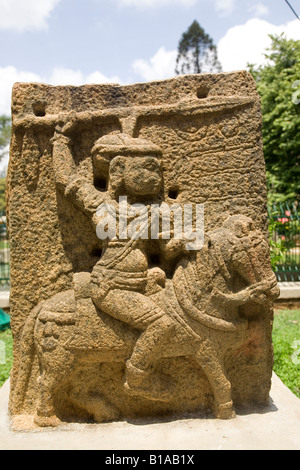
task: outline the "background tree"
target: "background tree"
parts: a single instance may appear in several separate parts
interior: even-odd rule
[[[0,160],[7,155],[11,134],[11,118],[5,115],[1,115],[0,118]],[[6,178],[1,176],[5,176],[5,172],[3,169],[3,175],[0,175],[0,214],[5,211],[5,192]]]
[[[183,35],[179,43],[175,70],[176,74],[189,74],[209,72],[220,72],[222,68],[217,56],[217,49],[209,35],[205,33],[204,29],[199,24],[196,20],[195,20]]]
[[[300,79],[300,41],[288,40],[282,35],[280,36],[271,36],[272,44],[265,56],[268,60],[265,65],[258,68],[250,64],[250,71],[256,81],[261,98],[263,121],[263,133],[264,153],[266,162],[269,193],[269,202],[300,201]]]
[[[0,118],[0,160],[4,157],[7,152],[7,148],[9,144],[11,135],[11,118],[5,115],[1,115]]]
[[[1,215],[4,211],[5,213],[5,194],[6,178],[0,178],[0,236],[1,234]]]

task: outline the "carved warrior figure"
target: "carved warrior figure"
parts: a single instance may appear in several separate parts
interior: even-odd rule
[[[169,396],[168,386],[159,385],[157,376],[153,387],[151,382],[145,385],[145,377],[149,376],[154,361],[158,361],[161,346],[172,333],[174,321],[146,295],[147,278],[158,277],[164,282],[165,273],[157,268],[153,271],[148,269],[147,248],[149,241],[147,233],[147,239],[126,236],[125,241],[119,238],[111,240],[106,239],[103,248],[103,255],[92,271],[91,282],[91,297],[98,308],[109,315],[143,332],[135,345],[132,355],[126,364],[126,377],[125,388],[128,393],[137,393],[153,399],[163,400]],[[114,205],[119,196],[126,194],[129,205],[142,201],[152,203],[159,197],[162,185],[162,176],[160,165],[161,150],[155,145],[143,140],[122,134],[103,136],[96,143],[92,151],[95,172],[107,173],[109,182],[107,194],[103,198],[107,204]],[[168,259],[184,253],[184,240],[162,240],[158,242],[161,251]],[[60,153],[63,149],[64,137],[58,133],[53,139]],[[64,180],[65,165],[59,171],[60,181]],[[94,185],[86,190],[85,197],[94,193]],[[66,183],[65,192],[70,192],[70,183]],[[57,148],[54,152],[56,160],[61,159],[61,155],[56,156]],[[148,212],[144,224],[148,227]],[[77,195],[77,202],[81,189],[79,185]],[[69,150],[66,146],[63,156]],[[96,214],[92,218],[98,222]],[[78,185],[78,179],[74,181]]]
[[[49,153],[53,167],[44,169],[44,173],[52,175],[57,190],[55,203],[45,202],[45,210],[53,219],[53,233],[59,233],[61,244],[54,256],[54,262],[47,260],[52,268],[62,258],[64,282],[54,272],[55,282],[47,273],[41,296],[37,295],[31,302],[26,314],[19,319],[14,315],[13,328],[17,331],[18,349],[10,401],[12,415],[32,413],[38,426],[55,426],[63,420],[91,420],[101,422],[126,416],[147,415],[212,408],[219,419],[234,418],[234,403],[266,402],[270,369],[270,322],[273,301],[279,295],[275,276],[271,270],[268,242],[259,219],[252,210],[260,199],[263,183],[259,183],[249,211],[240,190],[240,180],[248,184],[263,160],[258,144],[260,136],[256,90],[249,77],[241,97],[231,90],[221,97],[217,80],[224,80],[225,91],[230,85],[226,74],[210,81],[212,97],[203,97],[202,77],[181,78],[171,83],[176,95],[169,104],[170,92],[164,84],[153,85],[158,105],[145,105],[150,101],[138,97],[146,92],[140,85],[136,86],[137,94],[132,93],[108,96],[93,89],[79,91],[100,101],[99,111],[92,111],[89,100],[75,113],[76,99],[63,114],[52,114],[33,107],[35,116],[25,116],[29,107],[20,112],[16,95],[13,148],[17,156],[20,148],[26,162],[39,156],[34,165],[26,167],[28,199],[36,204],[45,201],[35,169],[43,163],[39,152]],[[151,206],[171,205],[172,188],[180,185],[172,181],[173,175],[192,172],[192,178],[180,176],[182,192],[176,204],[207,201],[209,225],[202,250],[188,250],[185,238],[177,239],[173,229],[168,240],[160,229],[155,240],[151,236]],[[16,225],[19,221],[19,198],[16,184],[23,160],[16,157],[11,170],[11,226],[16,240]],[[105,223],[110,215],[115,216],[115,234],[104,239],[95,235],[106,231]],[[120,200],[127,198],[127,226],[140,229],[136,232],[123,231],[124,214],[120,209]],[[71,218],[76,217],[87,234],[71,234]],[[253,373],[253,382],[248,388],[239,376],[239,366],[245,375]],[[228,182],[228,171],[232,179],[229,197],[223,187]],[[78,264],[73,253],[81,236]],[[255,130],[247,137],[249,122],[253,117]],[[253,392],[263,377],[262,394]],[[234,75],[232,80],[242,84],[245,76]],[[19,299],[14,286],[12,298]],[[52,109],[62,108],[59,100]],[[138,211],[142,204],[145,212]],[[35,398],[29,399],[32,390]]]

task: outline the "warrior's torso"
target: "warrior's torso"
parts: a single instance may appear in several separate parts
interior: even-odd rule
[[[143,272],[148,270],[148,262],[144,247],[143,241],[137,241],[134,243],[130,243],[130,240],[110,240],[105,248],[102,256],[99,262],[99,265],[109,269],[110,267],[126,273],[135,272]]]
[[[146,288],[147,280],[148,260],[144,248],[144,242],[137,240],[125,240],[121,241],[117,240],[109,240],[100,260],[94,267],[93,271],[94,283],[96,277],[99,287],[106,285],[110,289],[123,289],[144,292]]]

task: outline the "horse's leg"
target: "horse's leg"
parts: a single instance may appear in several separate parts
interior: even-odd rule
[[[53,351],[41,351],[41,347],[39,353],[39,363],[40,361],[41,374],[38,380],[39,386],[39,397],[37,410],[34,419],[35,423],[42,427],[50,426],[54,427],[60,424],[60,420],[56,415],[56,411],[54,401],[55,394],[57,390],[67,378],[71,370],[75,360],[74,355],[70,352],[65,350],[62,346],[58,345]]]
[[[53,399],[54,383],[53,377],[49,377],[48,371],[44,371],[38,379],[39,389],[39,397],[38,406],[34,417],[34,421],[38,426],[43,427],[47,427],[49,426],[54,427],[60,425],[60,419],[56,415]]]
[[[218,356],[210,341],[206,340],[202,344],[199,349],[194,358],[196,362],[204,371],[208,379],[213,391],[216,417],[222,419],[229,419],[235,417],[231,393],[231,384],[227,378],[224,371],[224,367],[222,366],[222,362]]]

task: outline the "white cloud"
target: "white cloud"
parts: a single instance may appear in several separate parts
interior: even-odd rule
[[[221,16],[228,16],[233,13],[233,11],[237,8],[238,4],[237,0],[214,0],[214,6],[217,12]],[[263,16],[269,13],[269,9],[263,2],[259,1],[254,1],[252,0],[247,8],[249,12],[251,12],[255,18]]]
[[[175,75],[175,71],[177,52],[176,50],[168,51],[162,46],[150,60],[140,59],[136,60],[133,64],[133,68],[136,73],[141,76],[144,80],[148,81],[155,80],[159,80],[169,78]]]
[[[104,75],[100,72],[96,71],[87,76],[85,80],[86,85],[87,84],[95,84],[99,83],[104,84],[104,83],[115,84],[121,84],[122,80],[117,76],[108,77]]]
[[[53,69],[52,73],[46,82],[52,85],[72,85],[77,86],[85,84],[108,83],[120,83],[121,80],[116,76],[108,77],[104,75],[99,71],[94,71],[93,73],[86,75],[80,70],[75,70],[62,67],[57,67]]]
[[[99,71],[96,71],[88,75],[83,74],[82,70],[75,70],[62,67],[55,67],[46,82],[52,85],[72,85],[77,86],[85,84],[106,83],[120,83],[120,79],[116,76],[108,77],[104,75]]]
[[[109,83],[120,83],[120,79],[116,76],[108,77],[104,75],[99,71],[96,71],[88,75],[84,75],[80,70],[75,70],[59,67],[54,68],[50,76],[47,78],[31,72],[25,71],[18,71],[14,66],[7,66],[9,67],[0,68],[0,115],[4,114],[9,115],[11,114],[11,95],[13,84],[16,82],[28,82],[47,83],[51,85],[75,85]],[[7,167],[8,161],[8,153],[0,162],[0,173]]]
[[[35,82],[39,80],[39,76],[33,73],[29,72],[18,72],[14,66],[8,66],[10,67],[0,68],[0,115],[5,114],[10,116],[11,110],[11,93],[12,87],[14,82],[18,81],[25,82]],[[6,170],[8,163],[8,153],[9,149],[8,147],[4,153],[6,155],[1,159],[0,164],[0,173]]]
[[[0,18],[0,29],[7,30],[15,30],[20,32],[24,31],[41,30],[47,28],[47,21],[52,11],[61,0],[0,0],[0,9],[1,13]]]
[[[151,9],[158,8],[166,6],[180,5],[186,7],[193,6],[198,3],[203,4],[205,0],[114,0],[119,6],[124,7],[135,7],[139,9]],[[232,13],[236,6],[236,0],[213,0],[214,6],[217,12],[222,16],[226,16]]]
[[[5,114],[10,115],[11,99],[11,95],[13,84],[16,82],[30,82],[47,83],[51,85],[79,85],[97,83],[120,83],[120,79],[116,76],[108,77],[97,71],[87,75],[83,74],[81,70],[74,70],[61,67],[54,68],[50,76],[48,77],[41,77],[40,75],[26,71],[18,71],[14,66],[7,66],[9,67],[0,68],[0,115]]]
[[[6,176],[7,170],[9,159],[9,150],[10,146],[8,145],[7,147],[3,149],[3,155],[0,161],[0,177]]]
[[[173,5],[176,3],[187,7],[196,4],[198,0],[117,0],[120,6],[131,6],[141,8],[139,9],[146,8],[151,8],[162,7],[168,5]]]
[[[11,98],[11,92],[13,84],[18,81],[21,82],[36,82],[40,80],[40,77],[36,74],[30,72],[18,71],[14,66],[9,66],[4,68],[0,68],[0,114],[10,114]]]
[[[83,81],[83,75],[81,71],[79,70],[75,70],[64,68],[56,67],[52,72],[48,80],[49,84],[54,85],[81,85]]]
[[[218,42],[218,57],[222,64],[224,71],[242,70],[246,68],[248,63],[252,63],[258,65],[265,63],[265,59],[264,55],[265,51],[271,44],[270,34],[275,35],[285,34],[288,39],[300,40],[300,34],[299,21],[295,20],[279,26],[274,25],[262,19],[254,18],[242,25],[236,26],[228,30],[224,37]]]
[[[214,0],[215,6],[216,11],[222,16],[227,16],[231,14],[235,8],[236,6],[236,0]]]
[[[252,13],[255,18],[267,15],[269,13],[269,9],[267,6],[260,2],[259,2],[251,5],[248,10]]]

